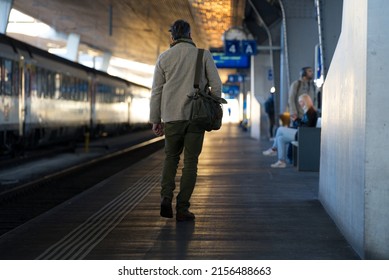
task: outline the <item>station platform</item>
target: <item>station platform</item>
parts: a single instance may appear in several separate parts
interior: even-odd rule
[[[0,237],[0,259],[16,260],[51,259],[123,260],[128,259],[146,260],[163,259],[207,260],[211,259],[242,260],[256,259],[279,260],[350,260],[359,259],[317,199],[319,172],[300,172],[291,165],[283,169],[270,169],[270,164],[276,161],[276,157],[264,157],[261,152],[272,144],[268,141],[253,139],[236,125],[223,125],[220,131],[206,133],[203,151],[200,158],[197,185],[191,200],[191,210],[197,216],[194,222],[178,222],[174,219],[166,219],[159,216],[160,190],[159,182],[164,154],[162,150],[107,179],[80,195]],[[181,171],[179,167],[178,180]]]

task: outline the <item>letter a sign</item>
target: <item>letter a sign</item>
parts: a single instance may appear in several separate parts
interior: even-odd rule
[[[249,55],[255,55],[257,52],[257,48],[256,41],[254,40],[243,40],[242,43],[242,49],[244,54]]]

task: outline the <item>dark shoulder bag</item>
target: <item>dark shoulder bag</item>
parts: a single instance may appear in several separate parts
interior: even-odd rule
[[[211,93],[207,84],[204,89],[200,89],[199,84],[200,77],[202,68],[202,60],[204,49],[198,49],[198,54],[197,58],[195,75],[194,84],[195,91],[194,95],[188,97],[192,99],[191,104],[192,102],[191,122],[203,128],[207,131],[216,130],[220,130],[222,123],[223,111],[222,104],[226,104],[228,102],[226,100]]]

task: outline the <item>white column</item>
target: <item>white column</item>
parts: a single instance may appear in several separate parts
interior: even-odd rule
[[[7,28],[9,16],[12,7],[13,1],[14,0],[0,0],[0,33],[5,34]]]
[[[78,55],[78,51],[80,40],[80,35],[72,33],[68,35],[67,44],[66,48],[67,48],[66,58],[72,61],[77,61]]]
[[[251,83],[250,87],[251,89],[248,96],[247,103],[247,109],[248,109],[250,113],[247,117],[251,119],[249,123],[250,127],[250,136],[255,139],[259,140],[260,138],[260,114],[261,112],[260,108],[260,104],[256,97],[256,92],[258,92],[257,88],[258,82],[256,79],[257,77],[256,56],[251,56],[250,82]]]
[[[270,54],[259,54],[251,57],[251,91],[252,95],[251,102],[251,137],[256,139],[260,139],[261,135],[267,136],[267,130],[265,126],[267,117],[264,111],[265,110],[261,110],[262,106],[267,99],[269,95],[271,87],[274,86],[274,74],[271,69]]]

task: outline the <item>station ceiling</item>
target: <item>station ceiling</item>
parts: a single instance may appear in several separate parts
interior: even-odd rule
[[[254,5],[268,26],[280,19],[280,8],[273,0],[138,0],[13,0],[14,8],[51,26],[60,32],[67,34],[72,33],[79,34],[81,42],[87,46],[101,51],[110,53],[114,56],[149,64],[154,64],[159,53],[163,51],[169,47],[169,26],[177,19],[181,18],[189,21],[192,27],[192,36],[197,45],[204,48],[223,48],[222,36],[224,31],[234,26],[246,26],[256,39],[260,40],[264,38],[264,32],[258,25],[258,20],[250,2]],[[51,44],[45,40],[38,42],[34,38],[34,44],[44,48],[44,44]]]

